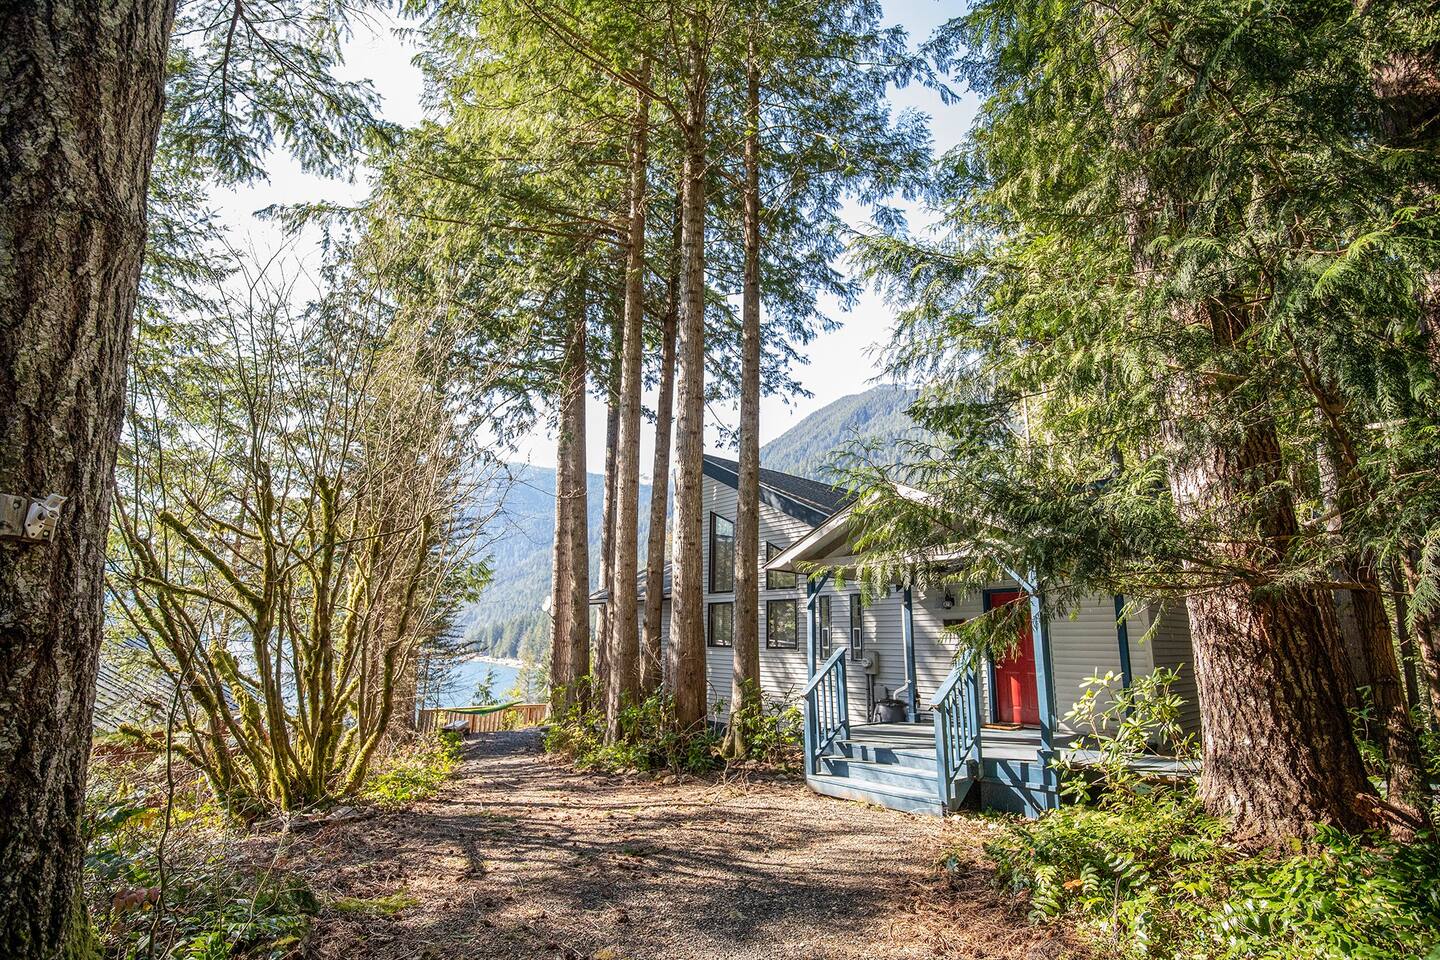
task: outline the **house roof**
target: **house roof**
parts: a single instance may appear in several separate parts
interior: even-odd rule
[[[604,605],[610,601],[610,591],[603,587],[589,594],[589,605]],[[670,596],[672,583],[671,564],[665,563],[663,570],[662,599]],[[647,570],[642,567],[639,571],[637,577],[637,601],[644,601],[646,593]]]
[[[822,525],[831,517],[844,510],[855,499],[848,491],[828,484],[770,469],[760,468],[760,500],[788,515],[814,526]],[[706,453],[703,458],[703,471],[706,476],[737,489],[739,465],[736,461]],[[603,587],[589,594],[589,604],[596,605],[609,603],[609,590]],[[671,596],[671,566],[667,563],[664,568],[662,597]],[[646,593],[646,572],[642,567],[637,577],[637,599],[643,600]]]
[[[814,526],[818,526],[853,500],[853,495],[844,489],[821,482],[761,467],[759,474],[762,501],[788,515]],[[710,454],[704,454],[703,474],[738,490],[739,465],[736,461]]]
[[[763,566],[766,571],[798,572],[796,564],[825,565],[844,568],[854,567],[858,561],[852,541],[854,533],[854,497],[845,506],[769,561]],[[974,550],[964,545],[957,544],[952,547],[928,550],[914,556],[915,562],[947,564],[962,563],[971,559]],[[920,490],[903,484],[895,484],[895,491],[900,497],[922,503],[932,503],[934,498]]]

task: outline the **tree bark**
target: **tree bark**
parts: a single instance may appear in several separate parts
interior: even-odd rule
[[[68,497],[51,540],[41,543],[0,542],[0,955],[21,960],[94,951],[79,889],[83,844],[80,827],[103,615],[103,570],[118,437],[124,412],[126,363],[145,240],[145,214],[149,175],[163,109],[163,81],[174,4],[168,0],[143,0],[107,5],[29,0],[0,8],[0,327],[0,492],[38,500],[53,492]]]
[[[702,491],[705,397],[705,215],[706,211],[708,64],[699,34],[704,25],[693,22],[688,46],[687,101],[681,130],[684,150],[682,177],[682,296],[677,338],[677,388],[675,525],[672,571],[672,612],[670,630],[670,675],[678,724],[685,730],[699,725],[706,716],[705,648],[703,630],[703,570]]]
[[[1382,107],[1379,134],[1389,145],[1407,151],[1432,152],[1440,146],[1440,50],[1432,46],[1427,49],[1391,49],[1385,58],[1374,63],[1371,69],[1372,86]],[[1440,269],[1421,274],[1418,292],[1420,323],[1425,349],[1433,371],[1440,375]],[[1440,184],[1420,176],[1413,182],[1414,202],[1422,203],[1440,189]],[[1392,8],[1389,4],[1358,3],[1357,8],[1361,16],[1375,13],[1382,16]],[[1380,31],[1388,32],[1383,24],[1376,24]]]
[[[1396,561],[1392,561],[1387,570],[1386,584],[1394,603],[1394,627],[1397,640],[1397,650],[1403,675],[1406,701],[1412,712],[1420,706],[1417,669],[1417,653],[1409,621],[1408,598]]]
[[[596,687],[601,693],[603,707],[603,691],[608,690],[611,661],[612,625],[615,591],[614,573],[616,517],[616,475],[619,414],[618,394],[620,339],[620,318],[616,317],[612,325],[612,373],[608,378],[607,393],[606,448],[604,464],[601,522],[599,586],[609,594],[610,600],[597,608],[596,624],[594,672]]]
[[[586,322],[583,291],[575,297],[570,309],[570,327],[562,363],[562,390],[556,472],[556,510],[555,577],[552,586],[552,707],[558,711],[578,700],[583,706],[585,692],[577,683],[589,673],[589,581],[587,480],[585,468],[586,346]]]
[[[629,231],[628,235],[620,382],[619,430],[617,449],[615,560],[611,598],[612,660],[606,694],[607,735],[613,741],[619,734],[619,714],[624,707],[635,702],[639,691],[639,643],[637,597],[639,484],[645,248],[649,114],[649,96],[638,93],[631,147]],[[648,87],[650,67],[648,58],[641,67],[642,82]]]
[[[1360,588],[1334,591],[1344,658],[1340,666],[1342,679],[1351,670],[1347,695],[1353,692],[1352,704],[1361,699],[1354,686],[1369,689],[1365,736],[1378,744],[1387,762],[1387,800],[1418,824],[1426,820],[1425,779],[1419,743],[1407,704],[1393,638],[1383,602],[1380,576],[1372,554],[1348,536],[1353,520],[1371,494],[1368,481],[1358,469],[1353,440],[1345,426],[1343,400],[1318,386],[1313,388],[1319,408],[1319,423],[1326,436],[1318,452],[1319,475],[1331,532],[1346,548],[1337,572],[1342,581],[1358,584]]]
[[[1413,634],[1429,699],[1432,726],[1440,730],[1440,628],[1433,613],[1417,608],[1414,603],[1414,593],[1421,576],[1418,551],[1412,548],[1402,552],[1401,559],[1407,593],[1407,602]]]
[[[572,320],[572,329],[567,339],[561,377],[561,395],[557,418],[557,434],[555,480],[555,520],[552,556],[550,681],[552,711],[558,715],[570,704],[575,675],[571,664],[570,647],[572,604],[572,568],[570,554],[572,515],[570,496],[573,484],[569,476],[573,455],[572,449],[574,442],[570,413],[574,333]]]
[[[674,215],[674,236],[671,253],[673,260],[661,333],[661,377],[658,390],[646,568],[646,590],[641,668],[641,690],[646,696],[660,689],[663,680],[662,660],[664,645],[662,627],[664,596],[663,590],[668,504],[673,399],[675,379],[677,314],[679,307],[679,261],[681,241],[681,207],[677,196]]]
[[[758,595],[759,585],[759,487],[760,311],[760,243],[759,70],[753,37],[747,50],[744,161],[742,325],[739,426],[739,451],[734,564],[735,613],[730,721],[723,746],[726,757],[741,758],[748,752],[746,729],[760,708]]]
[[[1187,598],[1204,735],[1200,795],[1209,813],[1229,819],[1235,838],[1267,846],[1313,835],[1317,823],[1354,831],[1376,827],[1378,802],[1369,784],[1349,724],[1341,652],[1332,599],[1326,591],[1267,582],[1267,571],[1300,532],[1290,495],[1274,483],[1285,466],[1273,423],[1258,415],[1245,425],[1240,443],[1204,443],[1189,452],[1177,439],[1169,477],[1172,494],[1182,517],[1206,525],[1206,516],[1244,520],[1248,536],[1227,538],[1210,546],[1227,569],[1249,572]],[[1212,403],[1223,402],[1222,385],[1184,382],[1176,377],[1169,417],[1176,421],[1200,417]],[[1213,304],[1195,313],[1193,321],[1207,327],[1219,352],[1236,349],[1245,332],[1244,321]]]

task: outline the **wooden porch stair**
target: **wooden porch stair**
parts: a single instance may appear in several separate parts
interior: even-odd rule
[[[834,797],[871,803],[891,809],[943,816],[947,809],[939,794],[934,731],[927,726],[908,724],[875,724],[856,727],[853,733],[832,743],[820,760],[820,771],[807,777],[808,785],[818,793]],[[966,790],[974,777],[966,776]]]
[[[977,673],[968,659],[955,666],[929,702],[929,723],[853,724],[849,715],[846,676],[847,649],[840,648],[821,664],[804,689],[805,710],[804,747],[807,781],[816,792],[836,797],[869,802],[894,809],[941,815],[958,807],[982,775]]]

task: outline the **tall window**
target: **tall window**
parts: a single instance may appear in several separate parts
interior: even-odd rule
[[[794,589],[797,585],[797,576],[794,572],[766,571],[766,589],[772,590],[783,589]],[[782,548],[766,542],[766,557],[767,563],[772,560],[783,552]]]
[[[707,645],[713,647],[732,647],[734,639],[734,608],[731,602],[708,603]]]
[[[766,607],[767,635],[766,645],[770,648],[785,649],[793,649],[798,647],[798,605],[796,599],[768,600]]]
[[[859,658],[864,650],[863,621],[863,612],[860,594],[852,594],[848,596],[849,606],[849,639],[852,658]]]
[[[711,512],[709,563],[710,593],[724,593],[733,592],[734,586],[735,539],[733,521]]]
[[[828,658],[832,652],[832,605],[830,596],[822,594],[818,599],[819,643],[819,656],[822,660]]]

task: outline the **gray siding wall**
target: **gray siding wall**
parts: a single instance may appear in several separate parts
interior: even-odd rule
[[[1177,669],[1181,676],[1173,689],[1187,702],[1182,721],[1187,732],[1198,735],[1201,729],[1197,687],[1194,670],[1194,655],[1187,609],[1182,601],[1154,607],[1153,614],[1156,621],[1147,646],[1151,649],[1155,668]]]

